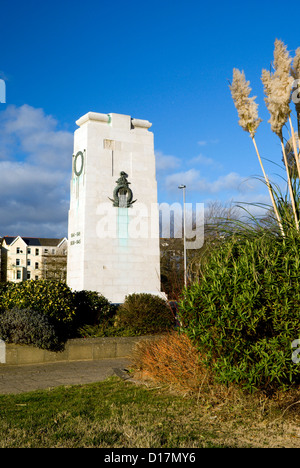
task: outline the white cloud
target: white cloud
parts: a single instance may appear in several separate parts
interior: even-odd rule
[[[217,139],[214,139],[210,140],[201,140],[196,143],[200,146],[207,146],[209,144],[218,144],[219,142],[219,140]]]
[[[206,166],[212,166],[216,164],[214,160],[211,158],[205,156],[201,154],[197,155],[199,156],[196,156],[189,160],[189,163],[193,164],[195,163],[199,163]]]
[[[68,153],[73,141],[73,135],[69,132],[57,129],[58,122],[51,116],[47,116],[42,109],[36,109],[28,105],[24,105],[19,108],[15,106],[9,106],[5,111],[0,114],[0,134],[2,142],[0,149],[0,160],[9,157],[15,158],[16,153],[20,152],[26,155],[27,160],[39,165],[54,166],[59,164],[60,168],[66,168],[70,162]],[[1,152],[3,151],[3,155],[1,159]]]
[[[42,109],[37,109],[27,105],[21,107],[9,106],[0,115],[0,194],[1,198],[0,219],[0,235],[14,235],[18,234],[37,237],[59,237],[67,234],[67,217],[69,201],[69,189],[70,169],[73,140],[73,135],[69,132],[58,129],[58,122],[51,116],[46,115]]]
[[[216,194],[225,191],[248,192],[254,190],[256,184],[252,181],[250,181],[236,173],[232,172],[224,176],[221,176],[212,181],[200,176],[200,171],[191,168],[190,170],[171,174],[165,178],[165,186],[168,191],[174,191],[181,184],[185,184],[190,191],[194,191],[201,192],[205,194]]]
[[[224,190],[234,190],[240,192],[248,191],[251,187],[247,182],[245,178],[234,172],[232,172],[224,176],[221,176],[210,184],[211,190],[212,193],[216,193],[221,191]]]
[[[172,191],[175,189],[177,190],[178,186],[181,184],[187,185],[189,188],[189,190],[195,190],[200,181],[200,175],[199,171],[194,169],[189,169],[191,170],[179,172],[168,175],[165,179],[165,186],[167,190]]]
[[[174,156],[170,155],[165,155],[163,152],[159,151],[155,151],[156,164],[156,168],[157,172],[160,172],[165,171],[179,167],[181,162],[180,159]]]

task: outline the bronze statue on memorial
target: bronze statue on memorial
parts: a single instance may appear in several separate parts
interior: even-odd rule
[[[122,171],[121,170],[119,179],[116,181],[117,185],[114,190],[113,195],[113,199],[109,198],[113,203],[113,206],[127,208],[131,206],[136,200],[132,201],[133,195],[132,191],[129,186],[130,184],[127,179],[129,175]]]

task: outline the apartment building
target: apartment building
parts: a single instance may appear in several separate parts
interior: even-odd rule
[[[66,280],[67,252],[67,247],[68,243],[66,238],[57,239],[45,238],[35,238],[16,236],[18,237],[12,237],[7,236],[2,238],[1,257],[1,280],[5,281],[20,282],[26,280],[51,279]]]

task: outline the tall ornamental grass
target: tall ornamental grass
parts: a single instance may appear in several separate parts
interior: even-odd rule
[[[300,384],[300,365],[292,357],[292,343],[300,337],[300,234],[299,230],[300,210],[299,182],[300,178],[299,147],[299,136],[292,121],[293,115],[291,104],[295,105],[298,132],[300,128],[300,48],[292,60],[283,41],[275,40],[274,57],[271,71],[263,70],[261,79],[264,87],[266,105],[269,112],[271,129],[279,140],[286,177],[286,193],[284,194],[279,186],[271,182],[266,172],[255,136],[261,122],[255,97],[250,97],[251,89],[244,73],[237,69],[233,69],[233,78],[230,88],[233,100],[239,116],[239,124],[251,137],[263,174],[263,180],[267,187],[271,203],[268,214],[268,223],[262,223],[253,217],[249,226],[237,221],[229,233],[225,231],[213,244],[205,256],[205,261],[199,263],[197,280],[185,291],[179,307],[180,319],[188,336],[198,349],[219,382],[226,383],[235,382],[250,390],[259,389],[272,390],[283,386],[288,387]]]
[[[295,189],[295,179],[300,179],[299,142],[298,134],[294,129],[294,125],[292,121],[292,111],[291,102],[295,104],[297,123],[300,129],[300,106],[299,102],[300,82],[300,49],[297,50],[293,60],[284,43],[276,38],[274,48],[274,56],[272,64],[272,71],[263,69],[261,79],[264,89],[266,106],[270,114],[270,124],[272,132],[279,138],[286,175],[287,186],[289,197],[288,202],[293,214],[293,228],[299,231],[299,222],[300,218],[299,207],[299,193]],[[234,68],[232,81],[230,88],[233,100],[239,116],[239,125],[251,136],[255,149],[269,193],[275,218],[282,236],[289,234],[283,230],[284,216],[280,211],[281,198],[277,194],[265,170],[255,137],[258,128],[262,120],[258,115],[258,106],[255,101],[256,97],[249,97],[251,90],[249,81],[246,81],[244,72]],[[292,161],[288,157],[287,149],[288,143],[291,148],[290,154]],[[296,171],[291,170],[294,165]]]

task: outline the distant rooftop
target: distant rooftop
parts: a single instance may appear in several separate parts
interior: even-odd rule
[[[8,245],[12,244],[17,238],[17,237],[21,237],[24,242],[29,246],[42,246],[55,247],[59,245],[64,238],[58,238],[60,239],[52,238],[36,238],[17,236],[13,237],[9,236],[4,236],[3,239],[6,243]]]

